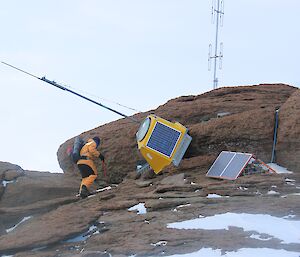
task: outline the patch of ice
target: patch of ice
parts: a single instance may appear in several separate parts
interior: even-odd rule
[[[147,209],[145,207],[145,203],[140,203],[128,209],[130,211],[137,211],[137,214],[145,214],[147,213]]]
[[[71,243],[75,243],[85,241],[88,237],[89,239],[90,235],[86,235],[86,236],[81,235],[67,240],[64,242]]]
[[[43,246],[41,247],[37,247],[32,249],[31,251],[35,252],[43,250],[47,248],[47,246]]]
[[[168,228],[183,229],[195,229],[216,230],[220,230],[224,229],[228,230],[230,226],[243,228],[245,232],[246,231],[255,231],[261,234],[267,234],[276,238],[282,240],[282,242],[287,244],[292,243],[300,243],[300,221],[290,220],[285,219],[272,216],[265,214],[249,214],[243,213],[239,214],[235,213],[224,213],[204,218],[200,218],[179,222],[171,223],[167,225]]]
[[[23,223],[33,217],[31,216],[27,216],[29,217],[24,217],[21,221],[12,227],[6,230],[7,233],[9,233],[19,226],[19,225]]]
[[[89,238],[93,235],[95,234],[99,234],[100,232],[97,226],[93,225],[89,227],[88,231],[80,235],[70,239],[66,240],[65,242],[69,243],[73,243],[80,242],[84,241]]]
[[[255,256],[272,257],[299,257],[299,253],[295,252],[290,252],[290,251],[265,248],[242,248],[235,252],[227,252],[223,255],[220,249],[214,250],[210,248],[202,248],[202,249],[198,251],[193,253],[183,254],[179,254],[168,256],[169,257],[251,257]]]
[[[279,164],[273,163],[268,163],[267,165],[274,170],[275,170],[275,172],[279,174],[283,174],[285,173],[290,174],[294,172],[287,170],[287,168],[277,165]]]

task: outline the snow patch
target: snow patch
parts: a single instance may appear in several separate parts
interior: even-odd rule
[[[19,225],[23,223],[33,217],[31,216],[27,216],[29,217],[24,217],[21,221],[12,227],[6,230],[7,233],[9,233],[19,226]]]
[[[217,198],[221,198],[226,197],[224,198],[228,198],[231,196],[224,196],[216,194],[208,194],[206,198],[210,199]]]
[[[217,194],[209,194],[208,193],[207,198],[222,198],[222,196]]]
[[[281,196],[283,198],[285,198],[289,196],[300,196],[300,193],[293,193],[289,194]]]
[[[7,185],[8,184],[14,183],[15,181],[16,180],[7,181],[9,180],[4,180],[3,179],[2,184],[5,188]]]
[[[268,163],[267,165],[274,170],[275,170],[276,173],[281,174],[291,174],[294,172],[287,170],[287,168],[281,166],[275,163]]]
[[[203,248],[198,251],[193,253],[183,254],[179,254],[168,256],[169,257],[251,257],[255,256],[272,257],[299,257],[299,253],[295,252],[290,252],[290,251],[265,248],[242,248],[235,252],[227,252],[223,255],[220,249],[214,250],[210,248]]]
[[[283,217],[283,218],[287,219],[291,219],[296,217],[296,215],[291,214]]]
[[[113,189],[112,188],[111,186],[107,186],[109,187],[105,187],[100,189],[95,190],[95,192],[101,192],[109,190]]]
[[[140,203],[128,209],[128,211],[137,211],[137,214],[145,214],[147,213],[147,209],[145,207],[145,203]]]
[[[296,180],[287,178],[284,180],[287,182],[296,182]]]
[[[283,241],[281,242],[286,244],[293,243],[300,243],[300,221],[290,220],[280,218],[265,214],[249,214],[243,213],[239,214],[235,213],[225,213],[213,216],[202,218],[193,219],[180,222],[171,223],[167,225],[168,228],[183,229],[193,229],[216,230],[220,230],[224,229],[227,230],[231,227],[239,227],[244,229],[244,231],[255,231],[259,234],[267,234]]]
[[[274,237],[269,237],[263,238],[262,235],[258,234],[253,234],[249,237],[251,238],[263,241],[267,241],[272,239]]]
[[[177,212],[179,208],[182,208],[187,207],[192,205],[190,204],[186,204],[184,205],[180,205],[173,209],[174,212]]]
[[[167,241],[160,241],[156,243],[151,243],[151,246],[163,246],[167,245]]]
[[[290,182],[286,182],[286,184],[291,186],[295,186],[295,183]]]
[[[269,190],[267,194],[270,195],[276,195],[280,194],[280,193],[273,190],[270,190],[270,192]]]

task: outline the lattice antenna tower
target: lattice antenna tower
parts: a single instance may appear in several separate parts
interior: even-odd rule
[[[223,49],[223,43],[221,42],[219,46],[219,33],[220,27],[223,27],[224,7],[224,0],[212,0],[212,17],[211,15],[212,24],[215,24],[215,35],[214,50],[212,44],[209,45],[208,62],[208,69],[210,72],[211,68],[211,63],[213,58],[214,63],[213,72],[213,89],[214,89],[218,88],[217,67],[217,62],[219,62],[219,67],[220,71],[222,69]]]

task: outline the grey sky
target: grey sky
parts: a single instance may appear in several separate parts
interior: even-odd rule
[[[101,99],[109,99],[143,111],[155,108],[168,100],[182,95],[199,94],[212,89],[212,73],[207,71],[208,44],[214,41],[214,27],[211,23],[211,1],[193,0],[54,0],[34,1],[0,0],[1,5],[0,12],[1,35],[0,61],[8,62],[40,77],[44,76],[84,93],[88,92],[100,97],[94,99],[129,115],[134,113]],[[0,99],[1,125],[0,129],[1,139],[0,160],[20,164],[24,169],[59,171],[56,154],[59,145],[75,135],[121,117],[90,103],[0,64],[1,95]],[[279,82],[299,86],[300,35],[299,31],[300,19],[300,0],[249,0],[235,1],[225,0],[224,26],[221,30],[220,38],[224,45],[223,70],[218,73],[220,86],[232,86]]]

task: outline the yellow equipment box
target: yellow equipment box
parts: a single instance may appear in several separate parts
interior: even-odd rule
[[[141,124],[136,136],[139,150],[156,174],[160,172],[164,168],[173,162],[175,166],[179,165],[192,139],[187,133],[188,129],[179,123],[177,122],[173,123],[154,115],[148,115],[145,119]]]

